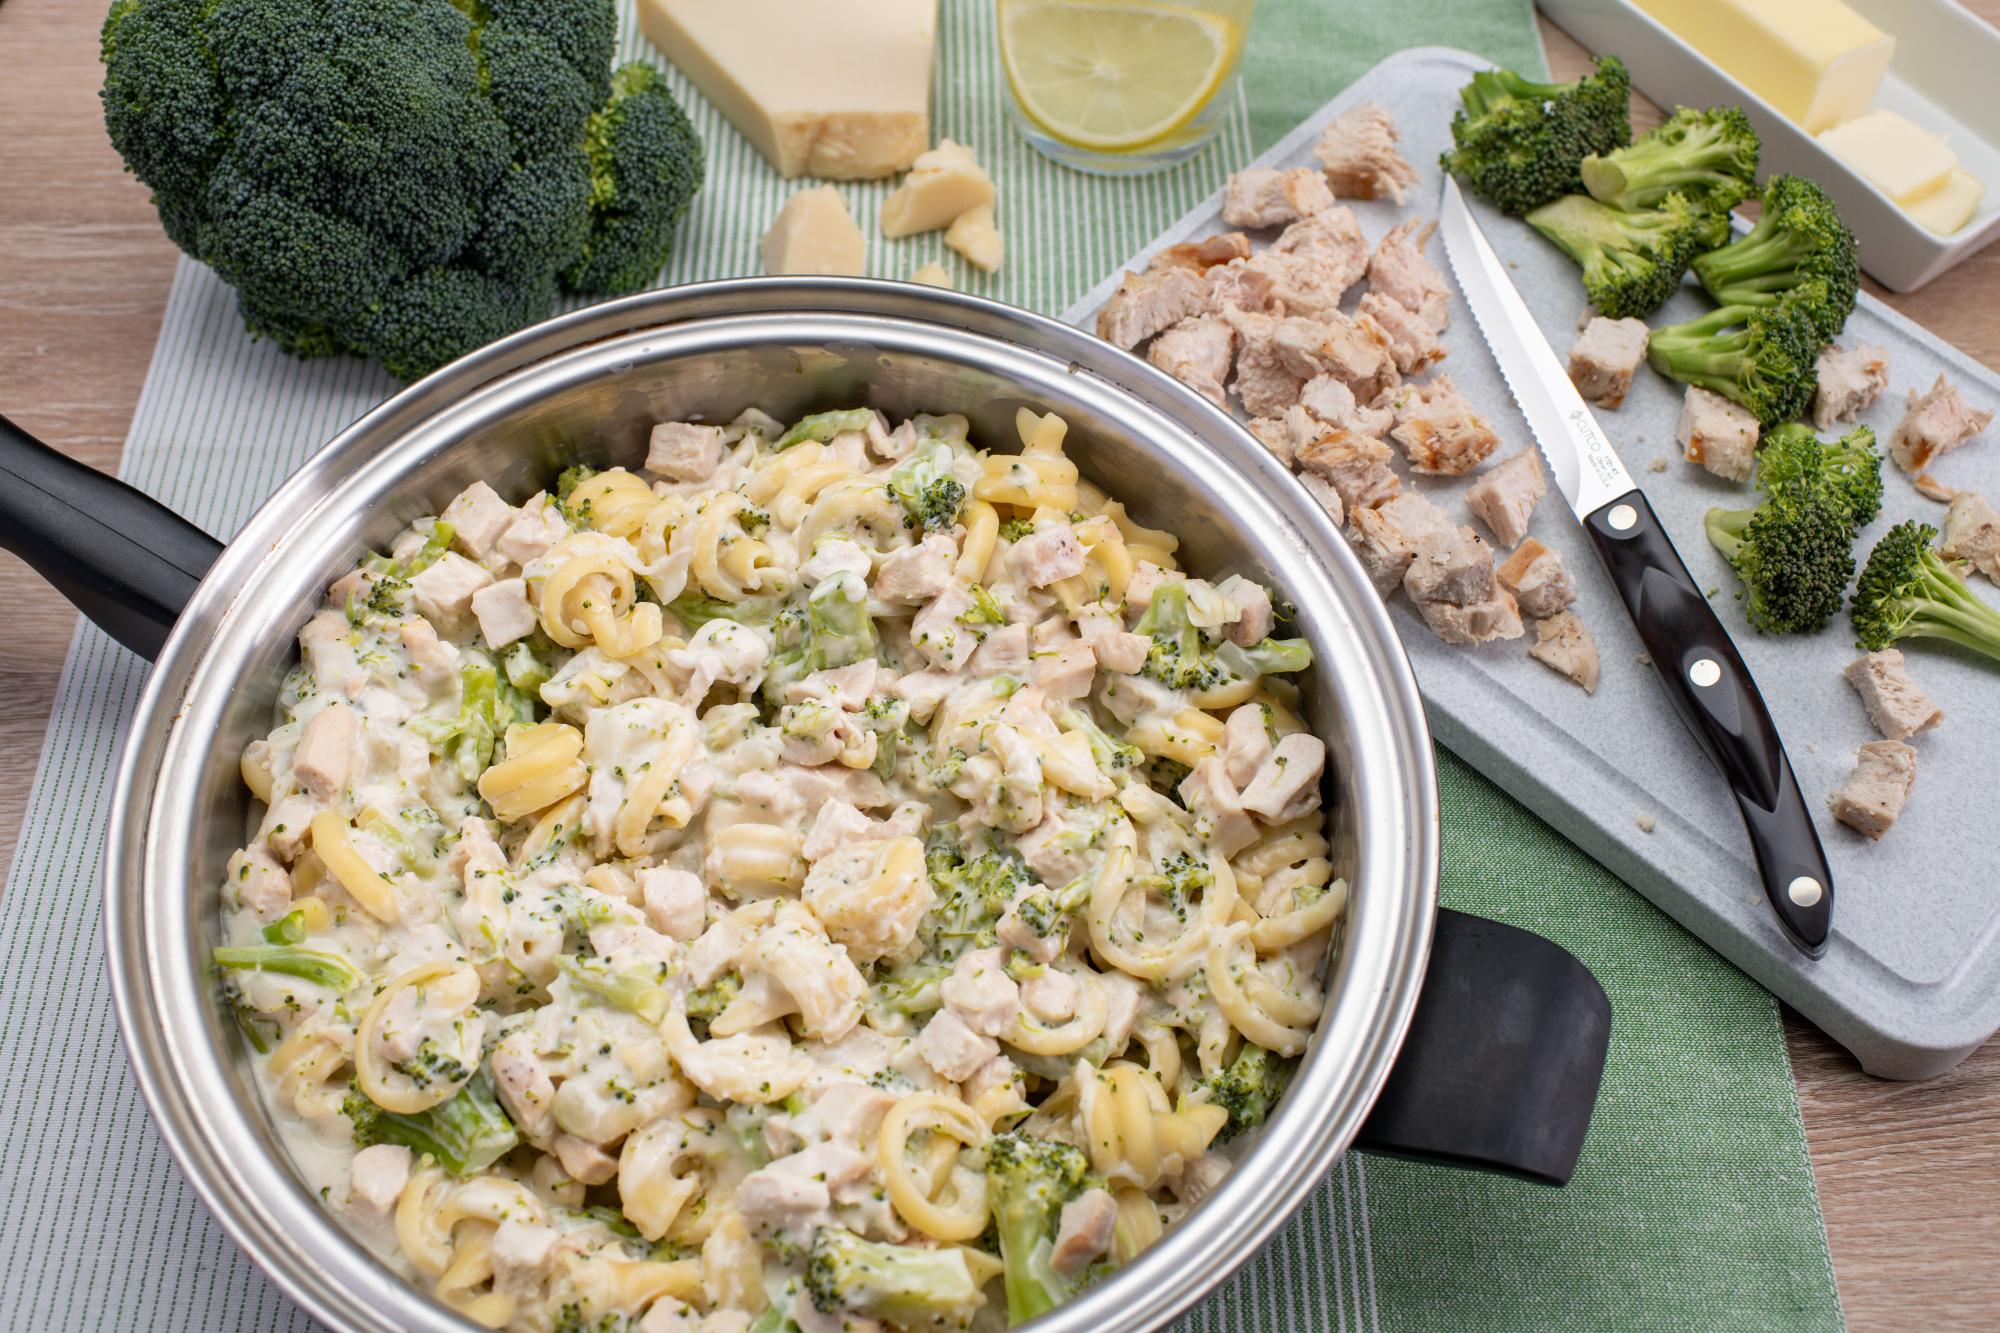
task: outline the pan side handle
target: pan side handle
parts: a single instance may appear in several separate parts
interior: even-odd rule
[[[173,624],[224,547],[217,540],[139,490],[61,454],[0,415],[0,545],[18,555],[108,634],[149,661],[157,655]]]
[[[1515,1175],[1555,1185],[1567,1183],[1581,1154],[1608,1052],[1611,1018],[1609,1001],[1597,979],[1572,954],[1537,934],[1477,916],[1440,908],[1424,986],[1400,1055],[1354,1146],[1369,1151]]]

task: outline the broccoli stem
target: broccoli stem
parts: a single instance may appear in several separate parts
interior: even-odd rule
[[[307,948],[294,944],[257,945],[217,947],[212,954],[213,963],[226,970],[266,972],[290,976],[342,992],[350,991],[363,980],[362,974],[344,957],[334,952]]]
[[[1925,551],[1915,585],[1906,595],[1916,607],[1900,637],[1934,638],[1948,641],[2000,661],[2000,612],[1978,599],[1933,551]]]
[[[423,1112],[409,1115],[385,1111],[357,1090],[349,1093],[341,1108],[352,1124],[356,1144],[363,1147],[386,1143],[408,1147],[413,1153],[429,1156],[453,1175],[462,1177],[488,1168],[519,1144],[519,1134],[495,1096],[487,1077],[479,1072],[451,1098]]]
[[[648,1022],[656,1025],[664,1019],[669,1005],[669,994],[661,983],[661,967],[636,966],[614,972],[606,970],[600,962],[595,964],[567,955],[559,959],[559,967],[575,986],[615,1007],[634,1014]]]

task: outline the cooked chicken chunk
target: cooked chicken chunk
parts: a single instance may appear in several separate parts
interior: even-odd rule
[[[1926,498],[1942,504],[1949,504],[1961,493],[1957,488],[1947,485],[1930,473],[1924,472],[1911,479],[1912,487]]]
[[[1228,179],[1222,211],[1223,220],[1233,227],[1264,228],[1288,225],[1334,205],[1334,197],[1323,175],[1312,168],[1277,169],[1252,167],[1232,173]]]
[[[1463,606],[1444,602],[1419,602],[1416,606],[1429,628],[1447,643],[1472,645],[1498,640],[1512,640],[1522,636],[1524,629],[1514,596],[1497,587],[1489,599]]]
[[[1372,290],[1390,298],[1417,316],[1434,333],[1440,333],[1448,326],[1450,289],[1439,271],[1422,253],[1435,224],[1413,219],[1396,226],[1382,238],[1370,258],[1366,275]]]
[[[1207,306],[1208,286],[1200,274],[1180,266],[1137,273],[1128,271],[1097,317],[1097,336],[1129,350],[1182,320],[1202,312]]]
[[[1831,807],[1836,819],[1870,838],[1878,840],[1894,825],[1911,792],[1916,774],[1916,751],[1897,739],[1866,742],[1859,748],[1855,769],[1831,798]]]
[[[1887,354],[1885,349],[1864,345],[1849,347],[1835,343],[1822,350],[1816,362],[1817,388],[1811,407],[1811,419],[1816,429],[1824,431],[1841,421],[1850,419],[1873,404],[1888,383]]]
[[[724,446],[722,427],[682,422],[663,422],[655,425],[650,432],[646,469],[679,482],[703,481],[711,476],[720,462]]]
[[[1220,407],[1227,407],[1225,387],[1234,363],[1235,334],[1228,323],[1217,315],[1203,314],[1184,320],[1156,336],[1148,350],[1148,360]]]
[[[1859,657],[1844,669],[1843,675],[1860,696],[1871,722],[1885,738],[1903,740],[1914,734],[1933,728],[1943,720],[1944,714],[1908,674],[1903,653],[1894,647]]]
[[[1546,482],[1537,451],[1525,449],[1496,466],[1473,483],[1466,492],[1466,503],[1473,513],[1485,522],[1504,547],[1515,547],[1526,536],[1532,512],[1545,493]]]
[[[1750,480],[1760,428],[1755,416],[1740,405],[1706,389],[1690,385],[1687,391],[1675,435],[1687,460],[1736,483]]]
[[[1492,599],[1495,589],[1492,550],[1469,526],[1452,527],[1445,525],[1426,532],[1417,541],[1414,556],[1402,582],[1405,590],[1416,603],[1443,603],[1463,607]]]
[[[1318,439],[1327,432],[1327,426],[1304,406],[1295,404],[1278,415],[1254,417],[1247,423],[1248,428],[1277,459],[1289,467],[1294,465],[1298,449]]]
[[[1498,448],[1500,441],[1486,420],[1458,393],[1449,376],[1442,375],[1426,384],[1407,387],[1393,402],[1397,420],[1389,435],[1403,447],[1414,471],[1436,475],[1462,475],[1479,465]]]
[[[1585,324],[1569,354],[1567,370],[1582,397],[1614,410],[1622,404],[1636,369],[1645,356],[1650,331],[1644,321],[1630,318],[1614,320],[1592,315]]]
[[[1336,312],[1344,295],[1366,271],[1369,249],[1351,209],[1337,207],[1327,208],[1287,227],[1268,249],[1247,261],[1247,267],[1260,270],[1271,279],[1274,296],[1289,314],[1322,315]]]
[[[1307,381],[1299,391],[1298,403],[1315,417],[1331,426],[1343,427],[1375,438],[1384,435],[1394,423],[1394,414],[1389,408],[1364,405],[1358,402],[1354,390],[1331,373],[1323,373]]]
[[[1417,373],[1443,359],[1448,353],[1434,331],[1418,314],[1378,291],[1368,291],[1359,300],[1359,316],[1373,322],[1387,338],[1389,350],[1399,372],[1406,376]]]
[[[1322,319],[1323,334],[1313,349],[1316,374],[1327,374],[1347,385],[1358,402],[1371,403],[1400,383],[1400,377],[1389,333],[1365,315],[1354,320],[1336,312]]]
[[[1965,562],[1995,582],[2000,584],[2000,515],[1978,492],[1960,491],[1951,500],[1944,524],[1940,551],[1946,558]]]
[[[1321,477],[1338,492],[1348,512],[1376,505],[1399,494],[1402,481],[1392,468],[1393,451],[1384,443],[1353,431],[1335,428],[1296,451],[1296,465]]]
[[[1056,1238],[1050,1252],[1049,1265],[1056,1273],[1067,1276],[1080,1272],[1093,1261],[1109,1251],[1118,1215],[1117,1205],[1110,1194],[1102,1188],[1093,1188],[1084,1192],[1063,1206],[1060,1214]]]
[[[1207,294],[1207,308],[1216,314],[1239,310],[1271,314],[1283,313],[1272,274],[1264,268],[1253,268],[1246,259],[1238,259],[1206,270]]]
[[[1371,101],[1342,114],[1324,130],[1314,151],[1336,196],[1371,200],[1386,195],[1400,205],[1408,188],[1417,182],[1417,172],[1396,147],[1399,134],[1389,110]]]
[[[1558,553],[1531,537],[1523,541],[1495,573],[1499,583],[1516,597],[1522,613],[1537,619],[1553,616],[1574,602],[1575,590]]]
[[[1205,274],[1213,269],[1250,256],[1252,250],[1249,238],[1240,230],[1166,247],[1149,262],[1147,272],[1157,272],[1176,267],[1189,269]]]
[[[1892,435],[1889,452],[1898,465],[1912,475],[1923,472],[1933,459],[1957,448],[1979,434],[1993,420],[1994,412],[1970,409],[1956,385],[1950,385],[1940,373],[1931,389],[1924,394],[1909,393],[1907,413]]]
[[[1592,635],[1572,611],[1564,610],[1539,621],[1535,625],[1536,641],[1528,650],[1529,655],[1584,688],[1588,694],[1594,694],[1600,671],[1599,655]]]
[[[1323,478],[1313,473],[1299,473],[1299,481],[1327,513],[1336,529],[1342,528],[1346,520],[1346,506],[1339,492]]]
[[[1297,401],[1299,391],[1312,370],[1297,368],[1313,328],[1310,320],[1289,321],[1280,317],[1231,308],[1222,314],[1239,339],[1234,378],[1231,385],[1246,412],[1253,417],[1280,415]]]
[[[1396,496],[1375,508],[1351,507],[1349,542],[1379,594],[1387,599],[1404,581],[1420,544],[1427,538],[1452,536],[1454,528],[1445,512],[1414,492]]]

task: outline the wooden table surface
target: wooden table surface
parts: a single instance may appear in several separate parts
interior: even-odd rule
[[[6,0],[0,9],[0,279],[0,410],[29,432],[98,468],[115,470],[160,324],[177,254],[161,233],[144,189],[124,173],[102,130],[98,99],[97,26],[104,6],[88,0]],[[1787,1032],[1842,1299],[1854,1329],[1996,1326],[2000,1315],[1986,1285],[2000,1255],[2000,1045],[1990,1044],[1954,1073],[1922,1085],[1887,1084],[1864,1075],[1844,1052],[1787,1011]],[[0,604],[12,607],[0,646],[0,696],[15,701],[0,713],[0,867],[10,858],[75,616],[12,556],[0,553]],[[1991,366],[2000,360],[2000,245],[1916,295],[1888,298],[1898,309]],[[1560,32],[1548,29],[1550,54],[1559,73],[1578,69],[1583,53]],[[2000,0],[1970,0],[1970,8],[2000,23]]]

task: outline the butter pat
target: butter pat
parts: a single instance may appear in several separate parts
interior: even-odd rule
[[[1964,227],[1974,214],[1985,192],[1984,185],[1968,172],[1955,168],[1943,182],[1915,198],[1900,202],[1911,217],[1933,232],[1942,235],[1950,235]]]
[[[1005,240],[995,226],[993,206],[981,205],[963,214],[952,223],[945,236],[945,244],[977,267],[987,272],[997,271],[1002,261]]]
[[[919,156],[907,178],[882,202],[881,225],[885,237],[900,238],[946,227],[968,210],[995,202],[995,187],[989,175],[978,163],[970,149],[945,138],[937,147]]]
[[[1818,142],[1893,199],[1906,204],[1915,197],[1944,184],[1958,163],[1943,137],[1929,131],[1893,111],[1878,109],[1817,135]]]
[[[1894,39],[1840,0],[1636,0],[1637,6],[1669,28],[1715,64],[1769,102],[1776,109],[1813,135],[1864,113],[1874,98],[1893,56]]]
[[[787,201],[762,239],[761,250],[765,272],[776,275],[862,275],[865,246],[861,231],[849,213],[842,195],[830,185],[800,190]]]
[[[785,177],[810,176],[841,180],[881,178],[909,167],[929,144],[929,101],[936,34],[936,0],[636,0],[641,31]]]

